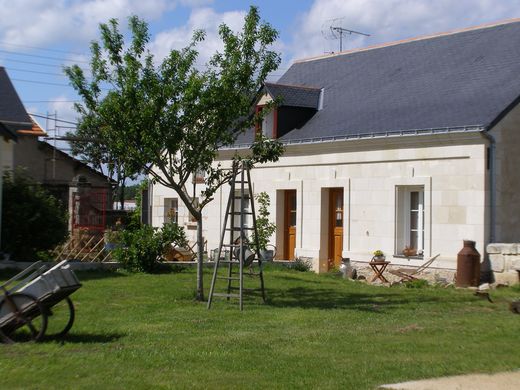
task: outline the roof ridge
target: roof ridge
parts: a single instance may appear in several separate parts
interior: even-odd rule
[[[291,87],[305,89],[316,90],[320,90],[322,89],[318,87],[300,86],[302,85],[290,84],[276,83],[270,82],[266,82],[263,84],[267,85],[271,85],[287,87]]]
[[[351,54],[393,46],[418,41],[437,38],[472,31],[489,28],[520,22],[520,18],[511,18],[469,27],[458,29],[448,30],[448,31],[414,37],[410,38],[382,43],[365,47],[343,51],[337,53],[327,54],[294,60],[294,63],[300,63],[313,61],[328,58]]]

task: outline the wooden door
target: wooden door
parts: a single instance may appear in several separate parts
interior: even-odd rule
[[[296,244],[296,218],[297,214],[296,199],[296,190],[285,190],[285,201],[284,205],[285,209],[284,234],[285,232],[284,243],[284,258],[287,260],[294,260],[294,252]]]
[[[343,192],[343,188],[330,188],[329,209],[329,219],[330,223],[329,232],[329,268],[337,267],[341,264],[343,244],[344,211]]]

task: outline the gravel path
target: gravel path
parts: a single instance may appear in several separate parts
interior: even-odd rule
[[[520,389],[520,371],[507,372],[494,374],[476,374],[447,377],[394,384],[381,385],[380,389],[397,390],[474,390],[516,390]]]

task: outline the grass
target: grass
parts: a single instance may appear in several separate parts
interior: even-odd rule
[[[429,287],[417,289],[377,287],[340,279],[335,276],[271,269],[265,275],[269,302],[263,305],[257,297],[246,301],[244,312],[239,312],[236,304],[218,300],[209,312],[204,304],[193,301],[195,276],[194,270],[154,275],[101,272],[77,273],[84,286],[72,296],[77,310],[76,322],[65,342],[51,341],[35,344],[0,345],[0,389],[34,388],[100,388],[105,389],[140,388],[321,388],[370,389],[384,383],[473,372],[494,372],[520,368],[520,356],[516,342],[520,317],[508,311],[507,303],[520,295],[520,289],[510,288],[492,292],[493,304],[472,295],[471,291]],[[209,269],[204,282],[209,288]]]

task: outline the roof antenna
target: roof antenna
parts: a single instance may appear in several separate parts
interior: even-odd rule
[[[324,38],[328,40],[339,40],[339,52],[341,52],[343,48],[343,37],[346,35],[350,35],[354,34],[366,36],[371,36],[365,33],[352,30],[342,27],[342,22],[344,18],[341,18],[336,18],[328,20],[323,23],[321,31]]]

